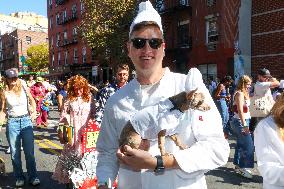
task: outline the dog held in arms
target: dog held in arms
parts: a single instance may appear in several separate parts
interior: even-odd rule
[[[147,123],[152,125],[149,120],[154,119],[157,117],[160,119],[167,119],[178,111],[181,114],[190,109],[202,111],[206,111],[210,110],[210,106],[204,102],[205,98],[204,94],[199,92],[198,93],[197,89],[187,92],[182,92],[174,96],[168,98],[172,105],[172,108],[168,109],[168,113],[160,116],[156,116],[151,117],[153,112],[147,112],[145,117],[145,114],[141,113],[144,110],[137,112],[143,120],[147,119],[147,121],[142,122],[128,121],[122,131],[120,136],[119,143],[122,152],[124,151],[123,148],[125,145],[129,145],[131,147],[135,149],[139,149],[148,150],[143,141],[150,138],[143,138],[140,133],[135,130],[136,127],[133,127],[133,124],[142,124]],[[163,156],[167,154],[165,148],[165,138],[167,134],[167,129],[158,130],[158,133],[156,137],[158,137],[158,144],[161,155]],[[169,135],[170,139],[173,140],[176,145],[181,149],[185,149],[188,147],[182,143],[177,133],[173,134]],[[179,125],[177,120],[175,124],[171,123],[170,125]],[[157,123],[164,123],[159,120]],[[158,107],[159,105],[153,105]],[[154,112],[154,113],[158,114],[160,113]],[[141,127],[147,127],[147,125]],[[155,109],[156,110],[159,108]]]

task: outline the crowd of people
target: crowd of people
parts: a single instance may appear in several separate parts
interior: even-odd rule
[[[130,27],[129,38],[127,44],[128,54],[135,68],[136,77],[129,80],[130,67],[126,64],[117,65],[115,73],[115,82],[107,83],[101,88],[91,85],[86,78],[80,75],[71,76],[66,82],[59,82],[57,87],[49,83],[47,79],[38,76],[34,81],[32,76],[26,81],[19,79],[18,70],[14,68],[5,71],[5,77],[1,82],[1,103],[0,120],[7,118],[7,125],[6,134],[10,149],[12,163],[17,187],[23,186],[26,181],[22,170],[21,151],[22,145],[26,160],[27,170],[30,183],[35,186],[41,183],[37,174],[34,152],[33,120],[37,128],[48,127],[48,118],[49,106],[57,104],[60,115],[60,124],[72,125],[73,131],[73,136],[71,140],[65,141],[60,138],[64,146],[59,158],[52,178],[61,183],[66,184],[66,188],[73,188],[70,178],[70,171],[66,164],[75,153],[77,159],[82,159],[82,130],[87,127],[90,121],[94,121],[100,126],[100,131],[96,146],[98,163],[96,167],[97,185],[99,189],[109,188],[108,181],[112,183],[118,178],[118,188],[129,189],[147,189],[152,188],[163,189],[184,188],[189,189],[206,188],[205,173],[226,164],[230,153],[228,138],[233,135],[236,140],[234,159],[235,171],[242,176],[251,179],[253,175],[251,170],[254,166],[254,152],[256,156],[259,171],[263,179],[263,188],[268,189],[277,189],[284,188],[284,119],[284,80],[279,81],[271,75],[269,70],[264,68],[259,70],[257,80],[253,85],[251,76],[243,75],[234,82],[231,76],[226,76],[218,82],[210,78],[207,86],[203,81],[201,73],[195,68],[191,68],[187,75],[172,72],[169,68],[162,67],[165,47],[161,17],[149,1],[139,3],[139,10]],[[159,133],[161,128],[158,115],[162,115],[164,110],[178,116],[170,120],[176,128],[172,128],[186,147],[181,149],[171,140],[165,139],[166,154],[161,154],[158,147],[161,143],[154,137],[150,140],[147,136],[154,135],[143,128],[155,129],[155,133]],[[188,93],[196,90],[203,94],[205,103],[211,107],[206,111],[191,109],[183,111],[177,105],[177,99],[167,103],[165,100],[184,92]],[[120,134],[125,126],[133,119],[143,126],[134,129],[141,142],[137,150],[127,145],[119,146]],[[152,125],[143,125],[143,123],[155,123]]]

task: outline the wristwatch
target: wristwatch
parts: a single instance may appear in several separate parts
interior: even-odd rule
[[[157,165],[154,171],[156,175],[160,175],[163,174],[165,169],[163,161],[162,156],[158,155],[156,156],[155,156],[157,160]]]

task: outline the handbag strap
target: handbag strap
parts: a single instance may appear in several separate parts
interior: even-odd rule
[[[29,103],[29,99],[27,93],[27,92],[24,86],[22,84],[22,88],[24,91],[26,96],[27,102],[27,110],[30,115],[29,107],[28,109]]]

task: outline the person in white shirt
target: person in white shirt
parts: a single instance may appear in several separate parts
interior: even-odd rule
[[[260,173],[263,178],[263,189],[284,189],[284,177],[283,179],[284,171],[284,93],[282,93],[276,101],[273,107],[269,116],[259,122],[255,130],[254,135],[254,140],[258,169]]]
[[[167,68],[162,68],[165,46],[161,21],[161,18],[150,2],[150,1],[140,3],[139,8],[139,12],[130,27],[129,40],[127,44],[129,55],[136,69],[137,77],[132,80],[124,87],[111,96],[107,101],[96,148],[99,154],[96,172],[98,180],[99,189],[107,189],[105,183],[110,179],[112,182],[118,176],[118,188],[129,189],[148,189],[152,188],[159,189],[207,189],[204,173],[221,166],[227,162],[230,150],[227,140],[224,139],[222,128],[222,121],[217,109],[210,95],[203,82],[201,73],[196,69],[190,69],[188,75],[173,73]],[[169,154],[164,156],[160,156],[157,140],[151,140],[149,146],[149,151],[134,149],[128,146],[124,146],[124,153],[120,152],[119,139],[120,133],[126,124],[135,113],[146,107],[151,106],[160,101],[184,91],[188,91],[198,88],[205,96],[205,101],[211,108],[209,111],[203,112],[193,110],[185,113],[180,119],[177,130],[181,139],[189,148],[181,151],[170,139],[166,138],[166,150]],[[187,87],[184,83],[188,83]]]
[[[254,95],[260,96],[264,96],[266,93],[270,93],[272,96],[270,88],[271,89],[272,88],[278,87],[280,83],[279,82],[277,79],[272,77],[269,70],[264,68],[262,69],[260,69],[258,73],[258,79],[254,86]],[[257,122],[258,121],[263,118],[257,118]]]
[[[6,134],[10,149],[11,153],[11,159],[13,167],[13,171],[16,181],[16,187],[21,187],[25,185],[26,179],[22,168],[21,151],[21,146],[22,144],[25,156],[27,171],[29,178],[29,183],[35,186],[40,184],[40,180],[38,179],[35,159],[34,152],[34,137],[33,130],[32,119],[36,117],[36,105],[34,100],[32,96],[18,76],[18,72],[16,68],[11,68],[5,71],[6,81],[3,90],[1,91],[0,98],[1,96],[0,112],[2,115],[7,114],[7,123]],[[0,122],[4,122],[1,119]]]

